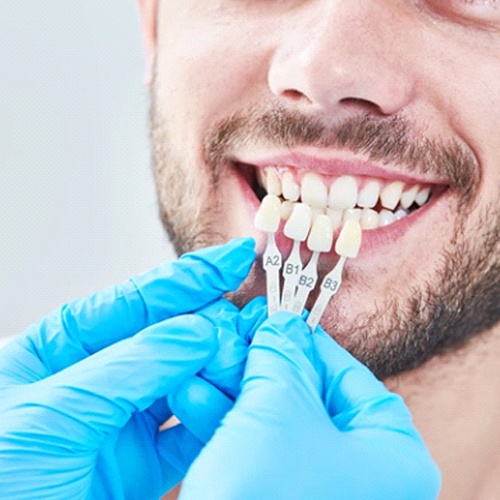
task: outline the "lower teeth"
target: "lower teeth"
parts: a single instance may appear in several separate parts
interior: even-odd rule
[[[313,219],[320,214],[325,214],[329,216],[333,224],[335,230],[341,227],[343,223],[349,220],[359,222],[363,230],[371,230],[387,226],[402,219],[414,210],[399,207],[393,211],[382,208],[378,211],[374,209],[366,208],[357,208],[341,210],[336,210],[329,208],[324,209],[312,208],[312,213]],[[292,211],[295,203],[281,198],[281,219],[287,221]]]

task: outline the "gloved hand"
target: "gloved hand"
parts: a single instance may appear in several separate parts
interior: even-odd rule
[[[176,262],[161,266],[124,284],[71,303],[50,315],[0,350],[0,492],[3,499],[148,498],[157,498],[182,478],[182,472],[199,451],[200,441],[181,426],[159,434],[157,427],[172,414],[164,396],[177,390],[182,383],[217,359],[219,327],[211,318],[211,310],[218,313],[235,308],[219,297],[226,292],[236,289],[247,275],[255,257],[252,240],[246,239],[186,255]],[[191,314],[208,304],[204,314]]]
[[[258,329],[250,346],[241,393],[213,437],[194,462],[181,489],[181,499],[253,500],[278,499],[382,499],[431,499],[437,496],[440,484],[440,475],[412,421],[410,414],[401,397],[390,392],[363,366],[319,328],[312,335],[302,319],[289,313],[277,313]],[[222,395],[212,386],[213,401]]]

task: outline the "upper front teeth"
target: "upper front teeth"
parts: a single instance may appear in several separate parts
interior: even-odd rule
[[[284,168],[269,167],[257,171],[259,183],[270,194],[283,197],[287,205],[281,208],[284,220],[290,215],[292,208],[292,202],[300,201],[308,205],[313,209],[313,213],[327,213],[336,227],[346,220],[358,220],[364,229],[372,229],[390,224],[400,219],[408,214],[408,210],[414,203],[420,206],[424,205],[430,197],[431,187],[415,184],[407,185],[401,181],[386,182],[381,179],[367,178],[359,178],[349,175],[343,175],[333,180],[329,187],[322,176],[309,172],[304,174],[300,182],[290,169]]]

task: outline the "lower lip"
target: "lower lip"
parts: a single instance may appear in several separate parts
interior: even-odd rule
[[[443,203],[447,197],[448,190],[444,190],[443,192],[433,198],[422,207],[403,218],[387,226],[372,230],[363,231],[363,239],[360,251],[360,256],[367,256],[372,253],[378,251],[385,246],[391,244],[404,236],[426,213],[437,205]],[[254,220],[256,213],[260,206],[260,202],[246,179],[235,166],[234,171],[241,186],[249,212],[249,217]],[[284,221],[282,221],[280,227],[275,236],[276,242],[284,256],[288,255],[291,250],[292,245],[292,241],[284,235],[283,231]],[[267,240],[266,234],[258,230],[256,239],[257,245],[257,250],[259,254],[263,253]],[[338,258],[332,249],[331,257]]]

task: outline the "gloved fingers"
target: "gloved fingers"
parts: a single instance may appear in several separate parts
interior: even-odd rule
[[[147,409],[160,398],[177,389],[181,383],[195,375],[214,354],[217,348],[216,329],[210,322],[196,315],[185,315],[176,317],[149,327],[137,335],[109,347],[53,376],[27,387],[32,387],[30,412],[32,421],[37,420],[48,426],[57,425],[57,429],[50,428],[50,435],[56,433],[62,438],[94,450],[109,432],[123,427],[134,412]]]
[[[200,376],[205,379],[224,393],[234,399],[239,392],[239,388],[242,378],[247,355],[248,343],[238,334],[237,323],[240,312],[236,306],[223,298],[196,312],[197,314],[209,320],[217,326],[217,335],[219,348],[215,355],[201,371]]]
[[[168,395],[168,404],[172,411],[188,430],[203,443],[207,443],[212,437],[226,413],[232,408],[234,402],[222,392],[205,380],[199,377],[194,377],[184,382],[175,392]]]
[[[9,347],[14,350],[15,361],[11,355],[0,357],[0,371],[10,373],[10,378],[31,382],[57,372],[114,343],[131,336],[151,325],[176,315],[192,312],[210,303],[229,291],[237,289],[249,272],[255,257],[253,239],[247,238],[232,241],[226,245],[208,248],[185,255],[175,262],[166,263],[125,283],[97,293],[87,298],[74,301],[51,314],[40,323],[32,327],[15,341],[18,347]]]
[[[192,463],[196,459],[205,444],[194,436],[183,424],[180,424],[158,433],[156,447],[163,473],[164,483],[164,491],[168,491],[178,484],[183,479]]]
[[[173,413],[168,405],[166,397],[161,397],[157,400],[145,411],[156,424],[159,427],[169,419],[173,414]]]
[[[255,298],[243,307],[239,315],[237,327],[240,336],[249,344],[254,337],[255,333],[267,318],[268,311],[267,310],[267,301],[265,297],[260,296]]]
[[[320,397],[321,380],[314,367],[314,349],[309,329],[302,318],[292,313],[280,312],[265,321],[256,332],[250,347],[242,387],[242,392],[238,399],[238,405],[246,407],[251,414],[253,405],[261,405],[265,412],[270,409],[288,419],[290,414],[297,414],[301,408],[327,415]]]
[[[403,429],[413,429],[410,413],[401,397],[389,391],[382,382],[378,380],[372,372],[324,332],[321,328],[317,328],[312,337],[316,348],[318,370],[323,373],[324,381],[324,398],[326,407],[336,426],[341,430],[347,430],[364,427],[391,427]]]

